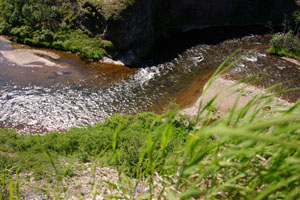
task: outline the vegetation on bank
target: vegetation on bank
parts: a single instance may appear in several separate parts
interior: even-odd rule
[[[259,93],[243,107],[238,109],[234,107],[226,117],[216,120],[214,109],[215,97],[205,105],[200,104],[199,115],[193,120],[179,114],[175,111],[169,111],[162,115],[156,115],[152,113],[144,113],[133,116],[116,115],[101,124],[79,128],[74,128],[63,133],[51,133],[43,136],[39,135],[21,135],[12,130],[4,129],[0,131],[0,191],[3,199],[21,196],[22,184],[19,174],[29,171],[33,172],[36,179],[47,179],[47,184],[39,187],[40,191],[52,199],[67,198],[68,187],[63,180],[73,176],[75,171],[80,169],[73,167],[88,162],[95,163],[91,169],[92,174],[96,166],[109,166],[119,172],[117,185],[108,181],[104,182],[115,191],[118,196],[105,197],[115,199],[258,199],[300,199],[300,99],[290,108],[278,110],[272,108],[272,101],[277,94]],[[224,71],[225,61],[208,82],[202,94],[205,94],[215,77]],[[136,192],[141,184],[146,185],[148,189],[144,196],[135,197]],[[95,199],[97,195],[97,179],[91,186],[91,192]],[[59,182],[64,187],[57,187]],[[231,67],[235,61],[227,66]],[[275,86],[267,90],[272,91]]]
[[[287,33],[281,33],[275,34],[270,42],[271,42],[271,47],[269,50],[270,53],[276,54],[280,56],[286,56],[300,60],[300,42],[297,35],[296,37],[291,30]]]
[[[274,34],[272,40],[270,41],[271,47],[269,50],[270,53],[276,54],[280,56],[286,56],[300,60],[300,43],[299,39],[300,21],[300,11],[296,11],[293,15],[295,26],[294,30],[288,30],[287,32]]]
[[[111,18],[116,19],[120,17],[120,13],[129,6],[134,4],[133,3],[137,0],[108,0],[110,1],[104,0],[80,0],[83,2],[87,2],[91,3],[96,6],[101,7],[103,11],[103,14],[107,20],[108,19]]]
[[[19,0],[15,1],[5,0],[0,0],[0,34],[3,34],[13,36],[17,42],[23,43],[34,46],[52,48],[69,51],[77,53],[86,58],[96,59],[100,59],[104,56],[109,56],[113,49],[113,44],[109,41],[103,40],[100,33],[93,33],[86,27],[81,24],[80,19],[94,14],[87,8],[81,8],[81,1],[66,1],[58,0],[59,1],[50,0],[35,1],[29,0]],[[93,26],[97,26],[94,23]]]
[[[117,115],[113,116],[101,124],[84,128],[74,128],[62,133],[54,132],[44,135],[27,135],[19,134],[12,130],[4,129],[0,130],[0,152],[4,152],[8,155],[11,153],[17,156],[6,156],[0,166],[1,171],[6,167],[10,168],[14,166],[20,167],[19,172],[28,170],[32,170],[42,177],[48,175],[43,173],[48,167],[42,152],[47,152],[56,160],[60,157],[73,158],[77,158],[82,162],[90,162],[105,149],[107,150],[101,159],[104,165],[111,166],[115,163],[110,159],[113,155],[112,147],[114,131],[120,126],[121,128],[118,137],[118,147],[120,166],[125,173],[130,176],[134,176],[136,171],[136,164],[140,155],[145,148],[147,135],[151,132],[154,140],[160,138],[164,128],[164,124],[162,120],[156,120],[163,117],[152,113],[142,113],[135,116],[125,115]],[[171,151],[182,146],[192,128],[192,125],[184,126],[184,119],[173,119],[173,123],[177,126],[173,129],[172,142],[168,147]]]

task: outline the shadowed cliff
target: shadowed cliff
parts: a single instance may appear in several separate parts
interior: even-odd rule
[[[132,2],[120,12],[118,18],[109,18],[106,22],[106,29],[104,37],[112,42],[119,51],[128,51],[129,48],[135,52],[144,51],[156,38],[160,38],[170,30],[175,31],[182,32],[194,29],[201,29],[209,26],[222,25],[236,25],[265,24],[269,23],[276,24],[281,23],[283,18],[297,8],[294,0],[212,0],[208,1],[204,0],[187,0],[183,1],[179,0],[140,0]]]
[[[40,2],[32,3],[26,0],[19,0],[17,4],[9,0],[2,0],[0,3],[0,34],[10,35],[14,37],[17,42],[25,43],[29,45],[43,47],[52,48],[70,51],[78,53],[83,57],[99,60],[104,56],[122,59],[126,63],[130,63],[137,58],[140,58],[152,51],[152,47],[154,42],[168,37],[170,33],[177,33],[217,26],[241,26],[257,24],[281,24],[283,19],[291,14],[297,7],[295,0],[185,0],[186,1],[178,0],[45,0]]]

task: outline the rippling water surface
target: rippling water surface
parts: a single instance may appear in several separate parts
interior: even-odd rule
[[[19,66],[8,60],[0,53],[0,127],[12,127],[24,132],[44,132],[56,130],[64,130],[80,124],[94,124],[102,121],[115,113],[124,113],[129,114],[144,111],[161,111],[171,99],[176,98],[178,103],[183,107],[193,103],[199,95],[204,84],[216,67],[234,51],[238,48],[242,48],[240,55],[251,50],[228,74],[229,78],[239,79],[260,72],[268,77],[259,85],[266,86],[285,80],[294,80],[288,87],[300,86],[299,76],[300,70],[295,65],[266,54],[269,35],[247,36],[242,38],[227,40],[215,45],[199,44],[184,51],[168,62],[139,69],[131,69],[127,67],[101,64],[102,63],[82,61],[75,55],[67,52],[51,51],[61,57],[56,60],[43,55],[43,57],[63,67],[29,67]],[[28,47],[0,41],[0,51],[9,51],[13,49],[27,49]],[[294,102],[299,97],[299,93],[295,92],[285,97]]]

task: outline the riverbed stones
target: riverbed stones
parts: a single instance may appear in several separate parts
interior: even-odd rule
[[[56,72],[57,77],[58,76],[60,76],[64,75],[64,73],[59,71],[60,72]]]

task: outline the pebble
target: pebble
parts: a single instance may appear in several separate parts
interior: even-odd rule
[[[57,77],[58,76],[61,76],[65,73],[61,72],[56,72]]]

